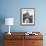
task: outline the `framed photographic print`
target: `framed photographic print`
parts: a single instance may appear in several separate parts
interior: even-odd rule
[[[20,23],[23,25],[34,25],[35,23],[35,8],[21,8],[20,11],[20,16],[21,14],[20,19]]]

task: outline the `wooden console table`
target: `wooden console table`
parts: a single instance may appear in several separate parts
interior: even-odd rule
[[[4,46],[43,46],[43,35],[39,32],[34,32],[32,33],[37,33],[39,35],[25,35],[26,32],[11,32],[11,35],[8,35],[6,31],[4,34]]]

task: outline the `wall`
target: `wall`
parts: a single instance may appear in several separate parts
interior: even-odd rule
[[[3,17],[1,18],[6,17],[13,17],[15,19],[15,23],[14,26],[13,26],[12,26],[11,30],[14,31],[23,31],[21,30],[26,31],[41,31],[42,32],[46,31],[46,27],[45,29],[46,26],[45,24],[46,22],[46,21],[44,21],[46,18],[46,12],[45,14],[46,10],[46,6],[45,8],[46,2],[45,0],[44,1],[42,0],[18,0],[20,1],[16,0],[1,0],[1,13],[0,17]],[[33,26],[21,26],[20,21],[20,8],[35,8],[35,25]],[[7,30],[8,27],[5,25],[3,25],[1,31],[2,29],[2,32],[8,31]],[[14,27],[14,29],[12,28]],[[7,27],[7,28],[6,29],[6,27]],[[45,31],[43,31],[43,30],[44,30]]]
[[[45,46],[46,42],[45,43],[46,38],[45,40],[46,36],[46,20],[45,22],[46,18],[46,0],[0,0],[0,18],[2,19],[8,17],[13,17],[15,19],[15,23],[14,26],[11,26],[11,32],[19,32],[17,31],[22,32],[26,32],[29,31],[27,32],[35,31],[39,31],[43,33],[44,37],[44,46]],[[20,8],[35,8],[35,25],[33,26],[22,26],[20,23]],[[1,25],[0,28],[0,32],[8,32],[8,26],[3,23],[4,24],[0,24]]]

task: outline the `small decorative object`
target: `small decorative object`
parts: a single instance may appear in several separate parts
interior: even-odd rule
[[[9,30],[8,34],[11,35],[10,30],[10,25],[13,25],[14,23],[14,18],[5,18],[5,25],[9,25]]]
[[[35,8],[21,8],[20,11],[21,18],[20,21],[22,22],[19,22],[23,25],[34,25],[35,23]]]
[[[32,32],[27,32],[28,34],[32,34]]]
[[[26,32],[25,35],[39,35],[36,33],[30,32]]]

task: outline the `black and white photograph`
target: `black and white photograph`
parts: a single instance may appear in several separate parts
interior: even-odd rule
[[[35,8],[21,8],[21,14],[20,12],[21,16],[21,24],[24,25],[34,25],[35,21]]]

